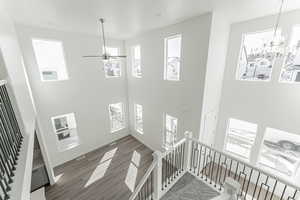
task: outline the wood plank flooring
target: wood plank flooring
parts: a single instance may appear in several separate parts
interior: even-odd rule
[[[109,145],[100,148],[94,151],[88,153],[84,156],[68,162],[55,168],[54,171],[56,176],[61,176],[55,185],[46,187],[46,199],[49,200],[128,200],[133,190],[151,164],[152,160],[152,151],[133,137],[131,136],[127,136]]]

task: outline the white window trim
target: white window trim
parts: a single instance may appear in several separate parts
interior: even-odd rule
[[[136,121],[137,117],[137,106],[141,106],[142,112],[142,128],[143,126],[143,106],[140,104],[134,104],[134,124],[136,132],[141,133],[139,134],[144,134],[144,130],[141,130],[137,128],[137,119]]]
[[[65,50],[64,48],[63,41],[61,40],[56,40],[54,39],[34,37],[35,38],[31,38],[31,40],[32,48],[35,59],[36,65],[38,66],[40,77],[42,82],[50,82],[65,81],[70,80],[70,79],[67,66]],[[49,42],[57,42],[61,43],[62,50],[64,62],[65,64],[65,74],[66,78],[65,79],[49,80],[45,80],[42,73],[43,72],[40,68],[38,64],[36,54],[34,49],[33,40],[39,40]]]
[[[125,110],[123,102],[116,102],[118,103],[112,103],[108,105],[108,111],[110,123],[110,133],[115,133],[120,131],[126,128],[126,123],[125,119],[126,121],[125,114]],[[120,103],[122,105],[122,109],[121,107],[122,113],[122,118],[123,120],[122,127],[118,128],[119,129],[112,130],[112,116],[110,114],[110,105],[114,104],[118,104]]]
[[[139,45],[136,45],[132,46],[131,53],[132,51],[131,60],[131,73],[134,78],[142,78],[142,74],[141,76],[138,76],[138,75],[134,73],[134,69],[135,53],[135,48],[137,48],[137,46],[140,50],[140,69],[141,67],[141,59],[142,61],[141,54],[141,45],[137,44]]]
[[[163,80],[168,81],[178,82],[181,81],[181,75],[182,59],[182,34],[176,34],[169,36],[165,38],[164,39],[164,69]],[[181,37],[181,41],[180,56],[180,60],[179,75],[179,79],[177,80],[168,79],[167,72],[167,62],[168,56],[167,58],[168,50],[168,41],[169,39],[178,38],[176,37]]]
[[[250,153],[249,158],[244,157],[240,155],[239,155],[227,150],[226,146],[228,142],[228,134],[230,123],[230,119],[235,119],[241,121],[247,122],[249,123],[256,124],[251,122],[250,122],[234,118],[229,118],[226,123],[227,123],[226,128],[226,133],[223,147],[223,151],[227,153],[235,158],[236,158],[249,163],[250,161],[251,163],[251,161],[253,150],[252,148],[254,147],[257,136],[258,126],[256,123],[257,127],[256,134],[254,142],[250,150]]]
[[[263,29],[265,30],[254,31],[250,31],[242,34],[242,38],[240,44],[240,48],[239,52],[236,67],[237,65],[235,72],[235,80],[237,81],[254,82],[259,82],[263,83],[265,82],[267,83],[272,81],[273,70],[275,66],[274,66],[276,63],[276,58],[273,60],[272,67],[270,74],[270,78],[267,80],[244,80],[239,78],[239,60],[243,50],[243,46],[245,38],[246,35],[251,34],[257,34],[270,31],[274,31],[274,29]],[[282,30],[279,26],[278,29],[280,31]],[[282,35],[282,32],[281,33]]]

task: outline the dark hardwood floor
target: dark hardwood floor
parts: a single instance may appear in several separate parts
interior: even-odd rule
[[[152,162],[152,151],[137,140],[131,136],[127,136],[109,145],[100,148],[94,151],[88,153],[84,156],[68,162],[55,168],[54,171],[56,176],[61,176],[55,185],[46,187],[46,199],[49,200],[128,200],[132,192]]]

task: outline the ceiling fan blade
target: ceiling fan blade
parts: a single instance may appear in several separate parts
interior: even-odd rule
[[[103,56],[101,55],[87,55],[82,57],[87,58],[99,57],[103,58]]]
[[[117,58],[124,58],[128,57],[124,55],[120,55],[118,56],[107,56],[110,58],[114,58],[112,59]]]

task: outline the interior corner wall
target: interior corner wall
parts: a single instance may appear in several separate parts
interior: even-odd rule
[[[128,91],[131,134],[153,149],[158,150],[162,150],[164,127],[164,114],[167,113],[172,116],[178,118],[178,139],[182,138],[185,131],[193,131],[194,137],[198,137],[204,87],[209,40],[212,14],[208,13],[180,23],[150,31],[128,40],[126,40],[126,47],[128,54],[132,53],[132,46],[137,45],[141,45],[141,58],[142,78],[133,78],[131,71],[131,60],[127,59],[128,87]],[[164,74],[164,38],[176,34],[182,34],[182,59],[180,73],[180,81],[167,81],[163,80]],[[144,135],[136,132],[134,126],[134,104],[136,103],[143,106],[143,125]]]
[[[26,200],[30,199],[31,170],[32,164],[34,131],[35,115],[34,107],[31,100],[30,91],[26,77],[26,72],[23,64],[23,60],[18,41],[13,22],[9,15],[5,11],[4,9],[0,8],[0,74],[0,79],[4,79],[8,81],[7,85],[13,105],[24,139],[15,173],[14,180],[12,187],[12,191],[10,191],[11,199]]]
[[[52,167],[59,165],[98,148],[115,140],[129,134],[128,127],[115,133],[110,133],[110,123],[109,118],[108,105],[112,103],[123,102],[125,107],[125,112],[128,113],[127,105],[126,78],[126,66],[123,62],[122,69],[122,78],[105,78],[103,67],[103,62],[97,58],[83,58],[83,55],[100,54],[103,49],[98,36],[89,35],[72,32],[65,32],[61,31],[28,26],[20,24],[16,24],[18,36],[23,54],[25,63],[28,71],[29,81],[32,88],[33,97],[36,105],[37,117],[40,133],[43,134],[47,151],[48,151]],[[62,41],[64,49],[66,63],[69,79],[62,81],[45,82],[41,81],[39,70],[32,47],[32,38],[56,40]],[[79,146],[63,152],[58,151],[56,137],[52,126],[51,117],[69,113],[75,113],[78,134],[80,142]],[[124,45],[123,41],[115,40],[108,40],[108,46],[118,46],[124,52]]]
[[[199,140],[204,143],[208,145],[214,146],[215,140],[215,134],[216,132],[219,107],[221,100],[221,96],[223,79],[226,62],[227,48],[229,36],[230,29],[230,25],[229,21],[224,13],[216,9],[212,14],[212,22],[210,34],[208,54],[206,70],[204,95],[203,100],[202,114],[200,126],[200,131]]]
[[[279,77],[283,62],[283,58],[277,60],[273,68],[271,79],[269,82],[255,81],[242,81],[236,80],[236,73],[239,55],[243,34],[249,32],[256,32],[262,30],[269,30],[273,28],[276,16],[265,17],[243,22],[233,24],[231,28],[223,86],[219,117],[217,129],[216,145],[218,149],[223,150],[226,133],[227,122],[229,118],[233,118],[258,124],[258,130],[255,143],[251,155],[251,163],[255,165],[257,161],[264,134],[266,128],[269,127],[297,134],[300,134],[299,119],[300,83],[293,84],[287,83],[279,83]],[[280,25],[284,36],[289,42],[289,33],[291,33],[292,26],[296,24],[300,24],[300,10],[286,13],[283,13]]]

